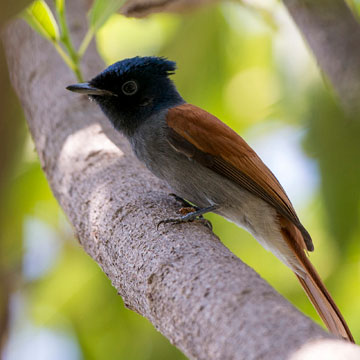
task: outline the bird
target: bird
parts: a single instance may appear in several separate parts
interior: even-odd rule
[[[164,57],[149,56],[137,57],[120,60],[111,65],[88,82],[69,85],[67,89],[74,92],[87,95],[90,99],[96,102],[117,131],[121,132],[129,141],[136,156],[154,175],[168,183],[175,193],[192,210],[177,218],[165,219],[161,223],[180,223],[203,219],[202,215],[211,212],[218,214],[250,232],[261,245],[272,253],[292,270],[329,331],[339,337],[354,342],[351,332],[341,313],[308,257],[308,252],[315,250],[311,237],[300,221],[285,191],[275,176],[243,138],[215,116],[200,108],[185,101],[178,91],[170,76],[175,73],[176,63]]]

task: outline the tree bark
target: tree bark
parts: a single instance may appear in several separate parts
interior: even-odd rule
[[[253,271],[232,254],[209,229],[197,223],[161,227],[157,231],[156,224],[162,219],[174,216],[179,205],[167,195],[170,191],[162,182],[154,177],[137,161],[124,138],[111,127],[96,105],[64,89],[76,80],[47,41],[41,38],[21,20],[15,20],[4,32],[4,40],[12,82],[22,103],[41,163],[54,194],[73,225],[78,238],[85,250],[101,267],[124,300],[126,306],[144,316],[176,346],[191,359],[296,359],[298,351],[308,351],[302,346],[320,346],[329,342],[342,353],[348,351],[348,359],[359,358],[359,347],[337,340],[321,340],[333,338],[292,306]],[[68,3],[72,33],[78,41],[85,32],[85,0]],[[89,79],[104,67],[93,46],[87,55],[84,64],[85,74]],[[324,352],[326,359],[340,359],[333,350],[329,353]]]

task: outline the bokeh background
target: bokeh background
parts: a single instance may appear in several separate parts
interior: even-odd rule
[[[107,64],[135,55],[162,55],[176,61],[179,67],[174,80],[184,99],[213,113],[241,134],[274,172],[292,200],[302,221],[314,238],[315,250],[310,256],[347,320],[356,340],[360,342],[360,121],[346,116],[338,105],[330,86],[325,80],[282,4],[275,0],[266,2],[266,7],[231,2],[210,6],[185,15],[161,14],[138,20],[114,14],[97,35],[98,49]],[[88,257],[74,238],[72,230],[51,192],[42,171],[20,107],[7,85],[0,88],[2,108],[0,126],[0,322],[1,354],[5,360],[35,359],[40,360],[120,359],[137,360],[186,359],[147,320],[125,308],[120,297],[95,262]],[[319,323],[319,318],[301,289],[294,275],[271,254],[265,251],[249,234],[215,215],[209,215],[216,233],[231,250],[254,269],[297,307]],[[3,85],[7,84],[6,69],[2,52],[1,78]]]

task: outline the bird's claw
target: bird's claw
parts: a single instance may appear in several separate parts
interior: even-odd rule
[[[183,207],[178,210],[178,211],[180,214],[184,216],[191,213],[193,213],[197,210],[193,207]],[[201,214],[200,216],[202,216]]]
[[[168,195],[174,197],[176,201],[181,203],[184,209],[185,208],[192,208],[196,210],[196,211],[200,209],[200,208],[192,204],[186,200],[179,196],[174,193],[171,193]]]
[[[203,217],[202,215],[194,218],[187,216],[191,214],[192,213],[188,214],[179,218],[171,218],[163,220],[160,221],[157,225],[157,230],[159,229],[160,225],[164,224],[170,224],[174,225],[184,223],[190,222],[197,221],[201,223],[207,227],[211,230],[213,229],[212,226],[211,222]]]
[[[169,223],[174,224],[172,225],[178,224],[182,222],[181,219],[182,218],[177,219],[173,218],[168,218],[170,219],[161,220],[157,225],[157,230],[160,226],[160,225],[164,224],[164,225]]]
[[[202,217],[200,217],[197,219],[196,220],[198,221],[208,228],[212,231],[213,230],[212,223],[208,220],[201,216]]]
[[[160,225],[169,223],[174,224],[178,224],[187,222],[198,221],[205,225],[212,231],[212,224],[208,220],[203,217],[203,214],[207,213],[214,210],[218,208],[218,205],[212,205],[203,209],[193,205],[175,194],[172,193],[168,195],[174,196],[177,201],[182,203],[184,207],[180,209],[180,213],[184,216],[177,218],[173,218],[167,219],[160,221],[157,225],[157,231]]]

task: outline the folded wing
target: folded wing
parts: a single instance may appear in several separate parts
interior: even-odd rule
[[[167,123],[169,127],[168,139],[171,145],[179,151],[190,157],[219,174],[233,181],[250,192],[258,196],[271,205],[282,215],[296,225],[304,237],[301,246],[312,252],[314,248],[310,236],[300,222],[292,205],[284,190],[274,175],[245,141],[239,135],[213,115],[191,104],[184,104],[169,110],[167,117]]]

